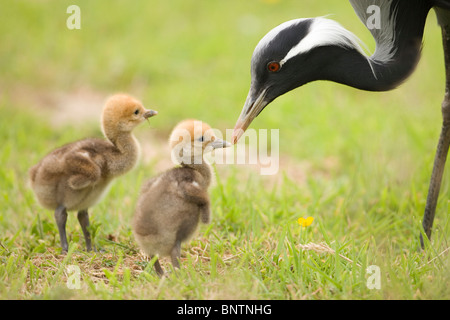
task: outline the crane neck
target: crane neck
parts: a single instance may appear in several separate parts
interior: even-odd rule
[[[370,30],[376,42],[375,52],[371,56],[365,55],[355,49],[334,48],[337,50],[346,50],[344,54],[336,54],[337,58],[328,75],[328,79],[363,90],[374,91],[384,91],[392,89],[401,84],[414,70],[420,58],[424,28],[426,19],[431,6],[428,1],[418,0],[401,1],[392,1],[382,7],[381,16],[386,18],[381,20],[378,30],[376,25]],[[360,8],[356,6],[361,5],[366,1],[351,1],[362,22],[369,21],[370,14],[366,12],[365,7]]]

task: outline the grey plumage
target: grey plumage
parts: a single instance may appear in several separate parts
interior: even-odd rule
[[[376,50],[370,58],[371,61],[377,63],[386,63],[392,60],[397,50],[395,45],[396,37],[396,17],[398,13],[398,4],[389,0],[349,0],[360,20],[366,25],[370,16],[374,12],[367,12],[367,8],[374,5],[378,7],[380,11],[379,14],[380,22],[379,20],[380,28],[373,27],[368,29],[371,33],[376,43]]]

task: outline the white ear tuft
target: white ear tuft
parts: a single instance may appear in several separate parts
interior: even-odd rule
[[[307,52],[316,47],[329,45],[333,45],[350,48],[354,48],[364,55],[367,56],[365,52],[361,46],[362,42],[356,35],[346,29],[336,21],[321,17],[313,19],[309,32],[296,46],[294,46],[280,62],[281,65],[296,55]]]

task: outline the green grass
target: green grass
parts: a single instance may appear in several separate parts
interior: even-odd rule
[[[27,170],[53,147],[88,136],[101,136],[97,118],[53,126],[52,116],[59,111],[50,97],[88,90],[104,97],[116,91],[130,92],[159,111],[159,115],[137,130],[138,139],[143,142],[154,140],[164,144],[175,123],[187,117],[199,118],[221,130],[233,128],[248,91],[250,57],[255,45],[268,30],[285,20],[335,13],[332,17],[357,34],[373,50],[374,43],[346,1],[189,1],[160,1],[77,1],[82,13],[82,29],[70,31],[64,26],[70,1],[12,1],[0,11],[0,196],[0,299],[450,299],[448,248],[450,238],[449,173],[445,174],[431,242],[425,251],[420,250],[419,237],[429,178],[441,122],[440,103],[443,97],[444,73],[440,33],[432,12],[427,23],[422,60],[413,76],[397,90],[384,93],[370,93],[327,82],[312,83],[277,99],[253,123],[252,128],[279,128],[282,162],[277,176],[261,176],[252,168],[236,165],[215,166],[216,180],[210,191],[213,215],[212,224],[201,227],[196,236],[182,247],[182,269],[161,281],[153,270],[152,263],[141,256],[131,233],[130,223],[140,184],[158,171],[157,160],[170,159],[166,154],[156,155],[116,181],[108,195],[90,211],[94,243],[104,250],[98,253],[85,253],[82,233],[73,213],[69,217],[67,228],[71,247],[67,255],[60,255],[58,232],[51,212],[40,207],[27,184]],[[370,290],[366,285],[369,265],[379,265],[381,273],[381,290]],[[71,275],[66,267],[75,265],[81,269],[80,289],[69,289],[66,284]],[[302,249],[307,243],[326,244],[334,254]],[[311,227],[301,230],[296,221],[300,216],[314,216]],[[163,259],[163,268],[171,270],[170,263]]]

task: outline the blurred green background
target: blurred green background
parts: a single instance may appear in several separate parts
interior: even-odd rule
[[[347,1],[239,0],[101,1],[1,0],[0,5],[0,189],[1,197],[0,232],[4,246],[13,251],[13,244],[32,252],[43,240],[43,221],[53,225],[52,215],[38,206],[26,184],[28,169],[55,146],[88,136],[100,136],[99,115],[104,99],[116,92],[127,92],[142,100],[146,106],[158,110],[160,115],[151,119],[151,125],[138,128],[136,133],[141,143],[164,145],[173,126],[183,118],[198,118],[223,131],[233,127],[245,100],[250,82],[250,58],[257,43],[270,29],[289,19],[328,15],[356,34],[373,53],[374,41]],[[280,97],[267,107],[253,123],[251,128],[280,129],[281,171],[274,177],[262,177],[252,168],[232,166],[218,168],[219,176],[225,174],[211,193],[215,198],[217,230],[242,234],[259,226],[269,227],[265,219],[252,221],[258,201],[272,224],[291,221],[306,213],[322,220],[322,232],[336,239],[351,238],[358,242],[373,237],[380,243],[394,244],[399,255],[404,249],[417,247],[419,228],[441,122],[440,106],[444,93],[444,72],[441,36],[434,13],[430,12],[425,31],[423,54],[416,72],[396,90],[380,93],[365,92],[330,82],[314,82]],[[104,235],[114,233],[132,244],[129,221],[140,182],[160,170],[156,162],[169,156],[158,153],[165,148],[148,153],[143,169],[121,180],[95,211]],[[434,236],[438,253],[449,242],[448,197],[450,177],[447,169],[437,211]],[[81,30],[68,30],[66,8],[74,3],[81,8]],[[234,207],[228,209],[223,192],[235,197]],[[119,219],[110,219],[103,213],[113,207]],[[268,200],[267,194],[276,189],[282,195]],[[413,297],[415,286],[409,295],[398,295],[393,297]],[[273,237],[262,231],[255,236]],[[248,172],[254,184],[244,178]]]
[[[244,102],[250,82],[250,58],[256,44],[265,33],[282,22],[293,18],[329,15],[361,38],[372,51],[374,47],[373,40],[348,3],[339,1],[219,1],[175,1],[136,1],[131,4],[124,1],[75,1],[81,9],[81,30],[69,30],[66,25],[68,1],[25,1],[3,2],[1,13],[0,81],[4,105],[16,102],[28,105],[44,105],[52,107],[44,98],[67,95],[70,104],[70,94],[80,92],[97,93],[101,98],[117,91],[130,92],[161,111],[161,117],[152,124],[163,137],[178,120],[188,117],[196,117],[209,122],[218,129],[232,128]],[[432,12],[427,25],[422,59],[416,72],[400,89],[386,93],[367,93],[332,83],[321,82],[313,83],[280,98],[254,122],[253,128],[280,128],[282,149],[302,158],[316,160],[327,156],[350,157],[356,152],[362,153],[373,152],[373,156],[390,151],[389,144],[394,146],[392,161],[400,157],[411,159],[412,169],[428,164],[434,150],[440,125],[440,104],[443,94],[443,65],[439,30]],[[81,103],[73,108],[74,113],[87,107]],[[30,101],[16,97],[30,95]],[[32,100],[41,98],[40,104]],[[367,146],[368,135],[372,138]]]

